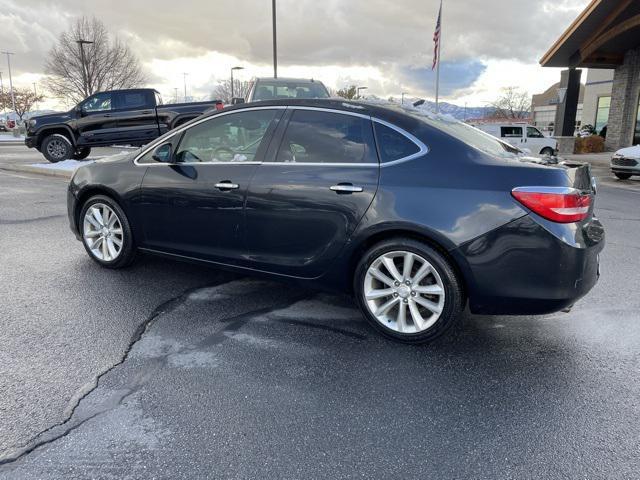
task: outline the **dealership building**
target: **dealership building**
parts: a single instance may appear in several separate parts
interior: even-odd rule
[[[586,85],[581,116],[583,124],[589,123],[597,127],[607,126],[606,147],[612,150],[640,143],[640,0],[593,0],[553,45],[540,61],[543,67],[567,67],[561,74],[554,125],[555,135],[561,139],[572,141],[578,107],[582,68],[589,68],[589,73]]]

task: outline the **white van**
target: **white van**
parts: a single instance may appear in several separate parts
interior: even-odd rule
[[[533,154],[548,155],[555,155],[557,152],[557,141],[552,138],[544,136],[536,127],[522,123],[513,123],[509,124],[478,124],[473,126],[500,139],[518,148],[530,150]]]

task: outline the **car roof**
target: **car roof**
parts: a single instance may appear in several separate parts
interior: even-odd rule
[[[279,77],[275,78],[271,77],[259,77],[254,80],[257,82],[262,82],[277,83],[275,84],[282,83],[322,83],[321,81],[313,79],[305,78],[301,78]]]
[[[321,108],[328,109],[337,110],[385,119],[399,115],[405,117],[410,118],[409,114],[402,111],[401,107],[395,107],[392,105],[383,105],[360,101],[356,101],[336,98],[321,98],[317,99],[279,99],[258,101],[229,106],[217,112],[224,112],[232,110],[240,110],[258,107],[281,106]]]

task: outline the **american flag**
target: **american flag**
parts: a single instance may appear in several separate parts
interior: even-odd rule
[[[436,26],[433,37],[434,45],[434,55],[433,59],[432,70],[434,70],[438,64],[439,60],[439,50],[441,31],[441,20],[442,6],[442,2],[441,2],[438,16]]]

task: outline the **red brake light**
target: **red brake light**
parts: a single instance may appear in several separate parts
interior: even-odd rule
[[[519,187],[512,190],[513,197],[526,207],[542,217],[555,222],[562,223],[570,223],[582,221],[588,216],[592,198],[590,194],[584,193],[572,188],[558,187]]]

